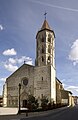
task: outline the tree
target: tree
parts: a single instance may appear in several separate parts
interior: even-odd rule
[[[41,99],[41,106],[43,110],[47,110],[48,100],[46,96],[42,96],[44,97]]]
[[[28,97],[27,106],[28,107],[30,111],[34,110],[38,108],[38,101],[33,95],[29,95]]]

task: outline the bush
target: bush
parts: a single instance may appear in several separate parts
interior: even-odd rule
[[[50,102],[48,105],[48,110],[51,110],[52,108],[52,104]]]
[[[41,100],[41,106],[43,110],[47,110],[48,108],[48,100],[44,95],[43,98]]]
[[[39,100],[35,99],[35,97],[31,95],[29,95],[27,103],[27,109],[28,107],[29,111],[32,111],[36,109],[37,109],[39,104],[38,105],[38,101]]]

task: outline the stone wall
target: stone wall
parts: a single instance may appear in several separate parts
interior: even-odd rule
[[[22,66],[9,77],[8,76],[6,83],[7,81],[7,92],[8,106],[13,106],[11,105],[16,106],[17,106],[18,102],[18,96],[19,86],[18,88],[19,82],[21,84],[20,97],[22,94],[26,94],[25,93],[34,95],[34,66],[32,66],[24,64],[23,66]],[[26,85],[27,86],[23,85],[23,79],[28,79],[28,84]]]
[[[35,67],[35,71],[34,80],[34,96],[36,96],[36,98],[40,99],[44,96],[46,96],[49,100],[50,101],[51,94],[50,87],[51,89],[50,84],[50,78],[51,80],[50,75],[50,66],[44,66],[40,67]]]

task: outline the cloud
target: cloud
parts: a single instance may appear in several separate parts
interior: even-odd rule
[[[78,63],[78,39],[74,42],[73,43],[71,47],[71,49],[69,53],[69,60],[71,60],[72,61],[74,66]]]
[[[77,94],[78,94],[78,86],[68,86],[66,89],[70,91],[72,91],[72,93]]]
[[[10,64],[5,64],[4,67],[9,71],[13,72],[17,70],[19,68],[15,65],[13,65],[9,63]]]
[[[74,12],[78,12],[78,9],[67,8],[65,7],[55,5],[47,3],[42,2],[37,0],[31,1],[33,0],[30,0],[31,2],[43,5],[48,6],[54,8],[65,10]]]
[[[14,64],[19,64],[24,63],[24,60],[26,64],[28,64],[32,65],[33,63],[33,62],[32,58],[24,56],[19,57],[21,58],[9,58],[8,61],[9,63]]]
[[[71,91],[73,95],[78,95],[78,86],[76,84],[76,86],[63,83],[63,86],[65,90],[70,91]]]
[[[33,63],[33,61],[27,61],[26,64],[32,65]]]
[[[17,53],[14,49],[14,48],[6,50],[3,52],[3,55],[7,56],[16,55]]]
[[[19,57],[21,58],[9,58],[4,64],[5,69],[6,69],[11,72],[13,72],[19,68],[17,67],[24,63],[24,60],[26,64],[32,65],[33,63],[33,62],[32,58],[24,56]]]
[[[0,23],[0,31],[2,31],[4,29],[2,25]]]
[[[19,64],[22,63],[24,63],[24,60],[26,64],[30,64],[33,63],[32,58],[24,56],[20,57],[22,58],[16,59]]]
[[[0,78],[0,81],[5,82],[6,80],[6,78]]]
[[[10,58],[8,59],[9,63],[14,64],[16,64],[17,60],[16,62],[16,59],[12,58]]]

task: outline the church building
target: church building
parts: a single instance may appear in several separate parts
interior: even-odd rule
[[[19,94],[19,84],[21,85],[20,94],[20,102],[21,106],[24,106],[28,98],[28,95],[32,95],[40,101],[43,96],[47,96],[45,97],[50,101],[48,102],[54,101],[56,104],[56,76],[55,59],[55,34],[53,30],[50,27],[46,19],[45,17],[45,19],[40,30],[37,32],[36,37],[36,54],[35,65],[29,65],[24,63],[21,67],[17,69],[14,73],[7,78],[4,86],[3,93],[3,106],[6,107],[11,107],[15,106],[16,107],[18,106]]]

